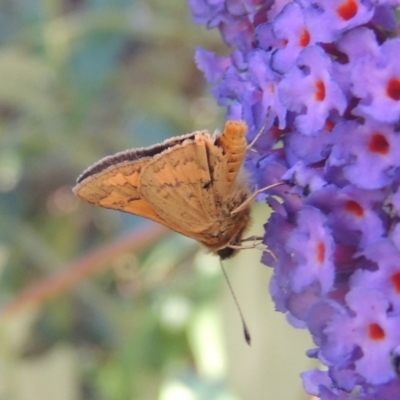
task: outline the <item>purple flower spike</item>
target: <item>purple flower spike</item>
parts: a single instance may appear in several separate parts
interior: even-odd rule
[[[324,126],[330,113],[334,111],[341,115],[344,111],[346,106],[346,98],[336,83],[332,78],[331,63],[330,57],[323,51],[321,47],[315,45],[302,51],[298,58],[298,65],[286,73],[279,86],[279,97],[284,105],[288,110],[296,113],[295,121],[295,125],[299,132],[304,135],[315,135],[315,132],[321,130]]]
[[[358,107],[354,110],[355,114],[372,118],[385,122],[393,123],[399,120],[400,116],[400,64],[399,60],[400,48],[400,39],[393,39],[387,41],[381,45],[379,54],[368,59],[364,57],[355,67],[353,74],[353,91],[355,96],[361,99]]]
[[[400,27],[395,16],[400,0],[189,0],[196,22],[219,29],[225,42],[234,48],[230,56],[221,57],[202,49],[197,50],[197,62],[212,85],[215,97],[227,110],[227,118],[245,120],[249,127],[249,143],[263,127],[265,128],[245,161],[252,181],[259,189],[279,181],[283,184],[270,190],[258,200],[266,199],[273,212],[265,227],[264,242],[272,252],[263,254],[262,261],[275,270],[269,287],[278,311],[285,312],[292,326],[308,329],[317,347],[306,352],[309,357],[317,358],[328,367],[326,371],[313,370],[302,374],[305,391],[324,400],[385,400],[400,399],[400,188]]]
[[[297,219],[297,226],[291,233],[286,244],[287,251],[291,254],[291,258],[294,259],[296,266],[289,278],[290,278],[292,289],[295,293],[302,293],[306,288],[314,283],[318,283],[319,289],[321,293],[328,293],[332,288],[334,280],[334,274],[333,253],[334,245],[330,230],[327,226],[327,218],[318,209],[307,206],[299,211]]]

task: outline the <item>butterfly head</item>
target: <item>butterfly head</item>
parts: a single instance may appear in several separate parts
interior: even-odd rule
[[[224,248],[217,250],[216,254],[220,257],[221,260],[224,260],[229,258],[233,256],[238,250],[230,247],[224,247]]]

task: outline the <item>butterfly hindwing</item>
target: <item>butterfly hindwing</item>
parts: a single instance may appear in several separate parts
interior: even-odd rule
[[[185,142],[181,146],[173,148],[147,165],[140,179],[141,186],[140,190],[143,198],[152,203],[154,210],[167,222],[169,227],[188,236],[194,237],[196,233],[200,233],[208,230],[215,220],[216,213],[214,195],[212,188],[212,176],[210,171],[206,144],[212,139],[203,131],[193,141]]]

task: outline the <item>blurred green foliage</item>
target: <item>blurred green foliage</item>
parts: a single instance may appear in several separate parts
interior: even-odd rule
[[[194,48],[198,45],[220,46],[218,37],[193,26],[186,1],[92,0],[36,1],[11,0],[0,3],[0,300],[4,304],[17,296],[23,288],[61,269],[68,261],[76,259],[92,248],[130,229],[140,229],[141,219],[90,207],[75,198],[71,190],[77,176],[83,169],[103,156],[129,148],[145,146],[193,130],[194,126],[202,128],[216,124],[217,110],[204,85],[204,79],[193,62]],[[158,245],[134,255],[123,254],[110,265],[112,271],[101,274],[70,293],[62,294],[39,309],[13,318],[29,321],[20,332],[23,337],[13,349],[4,332],[2,360],[7,369],[18,371],[21,365],[43,359],[64,344],[78,361],[79,371],[69,385],[77,385],[68,399],[153,399],[160,396],[164,373],[170,371],[174,375],[180,371],[197,379],[185,330],[193,308],[199,307],[218,287],[219,275],[203,276],[194,269],[193,258],[197,247],[190,241],[172,235]],[[0,375],[0,397],[6,399],[36,398],[31,390],[24,395],[16,383],[20,374],[15,371],[15,376]],[[15,323],[8,320],[4,331]],[[29,378],[22,385],[31,386]]]

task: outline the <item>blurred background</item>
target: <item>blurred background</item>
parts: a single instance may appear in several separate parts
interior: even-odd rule
[[[102,157],[125,149],[150,145],[193,130],[223,128],[225,110],[219,109],[193,59],[195,48],[199,45],[223,54],[228,54],[218,33],[193,25],[186,0],[0,0],[0,307],[0,400],[7,400],[215,400],[306,399],[298,373],[313,366],[303,353],[312,346],[307,333],[289,327],[283,315],[276,314],[268,296],[269,269],[259,264],[260,250],[243,251],[225,264],[252,335],[252,347],[247,346],[244,340],[239,316],[222,276],[218,258],[210,255],[195,242],[140,218],[94,207],[77,199],[71,191],[77,176],[88,166]],[[262,234],[262,224],[268,219],[268,208],[260,204],[254,208],[253,234]]]

